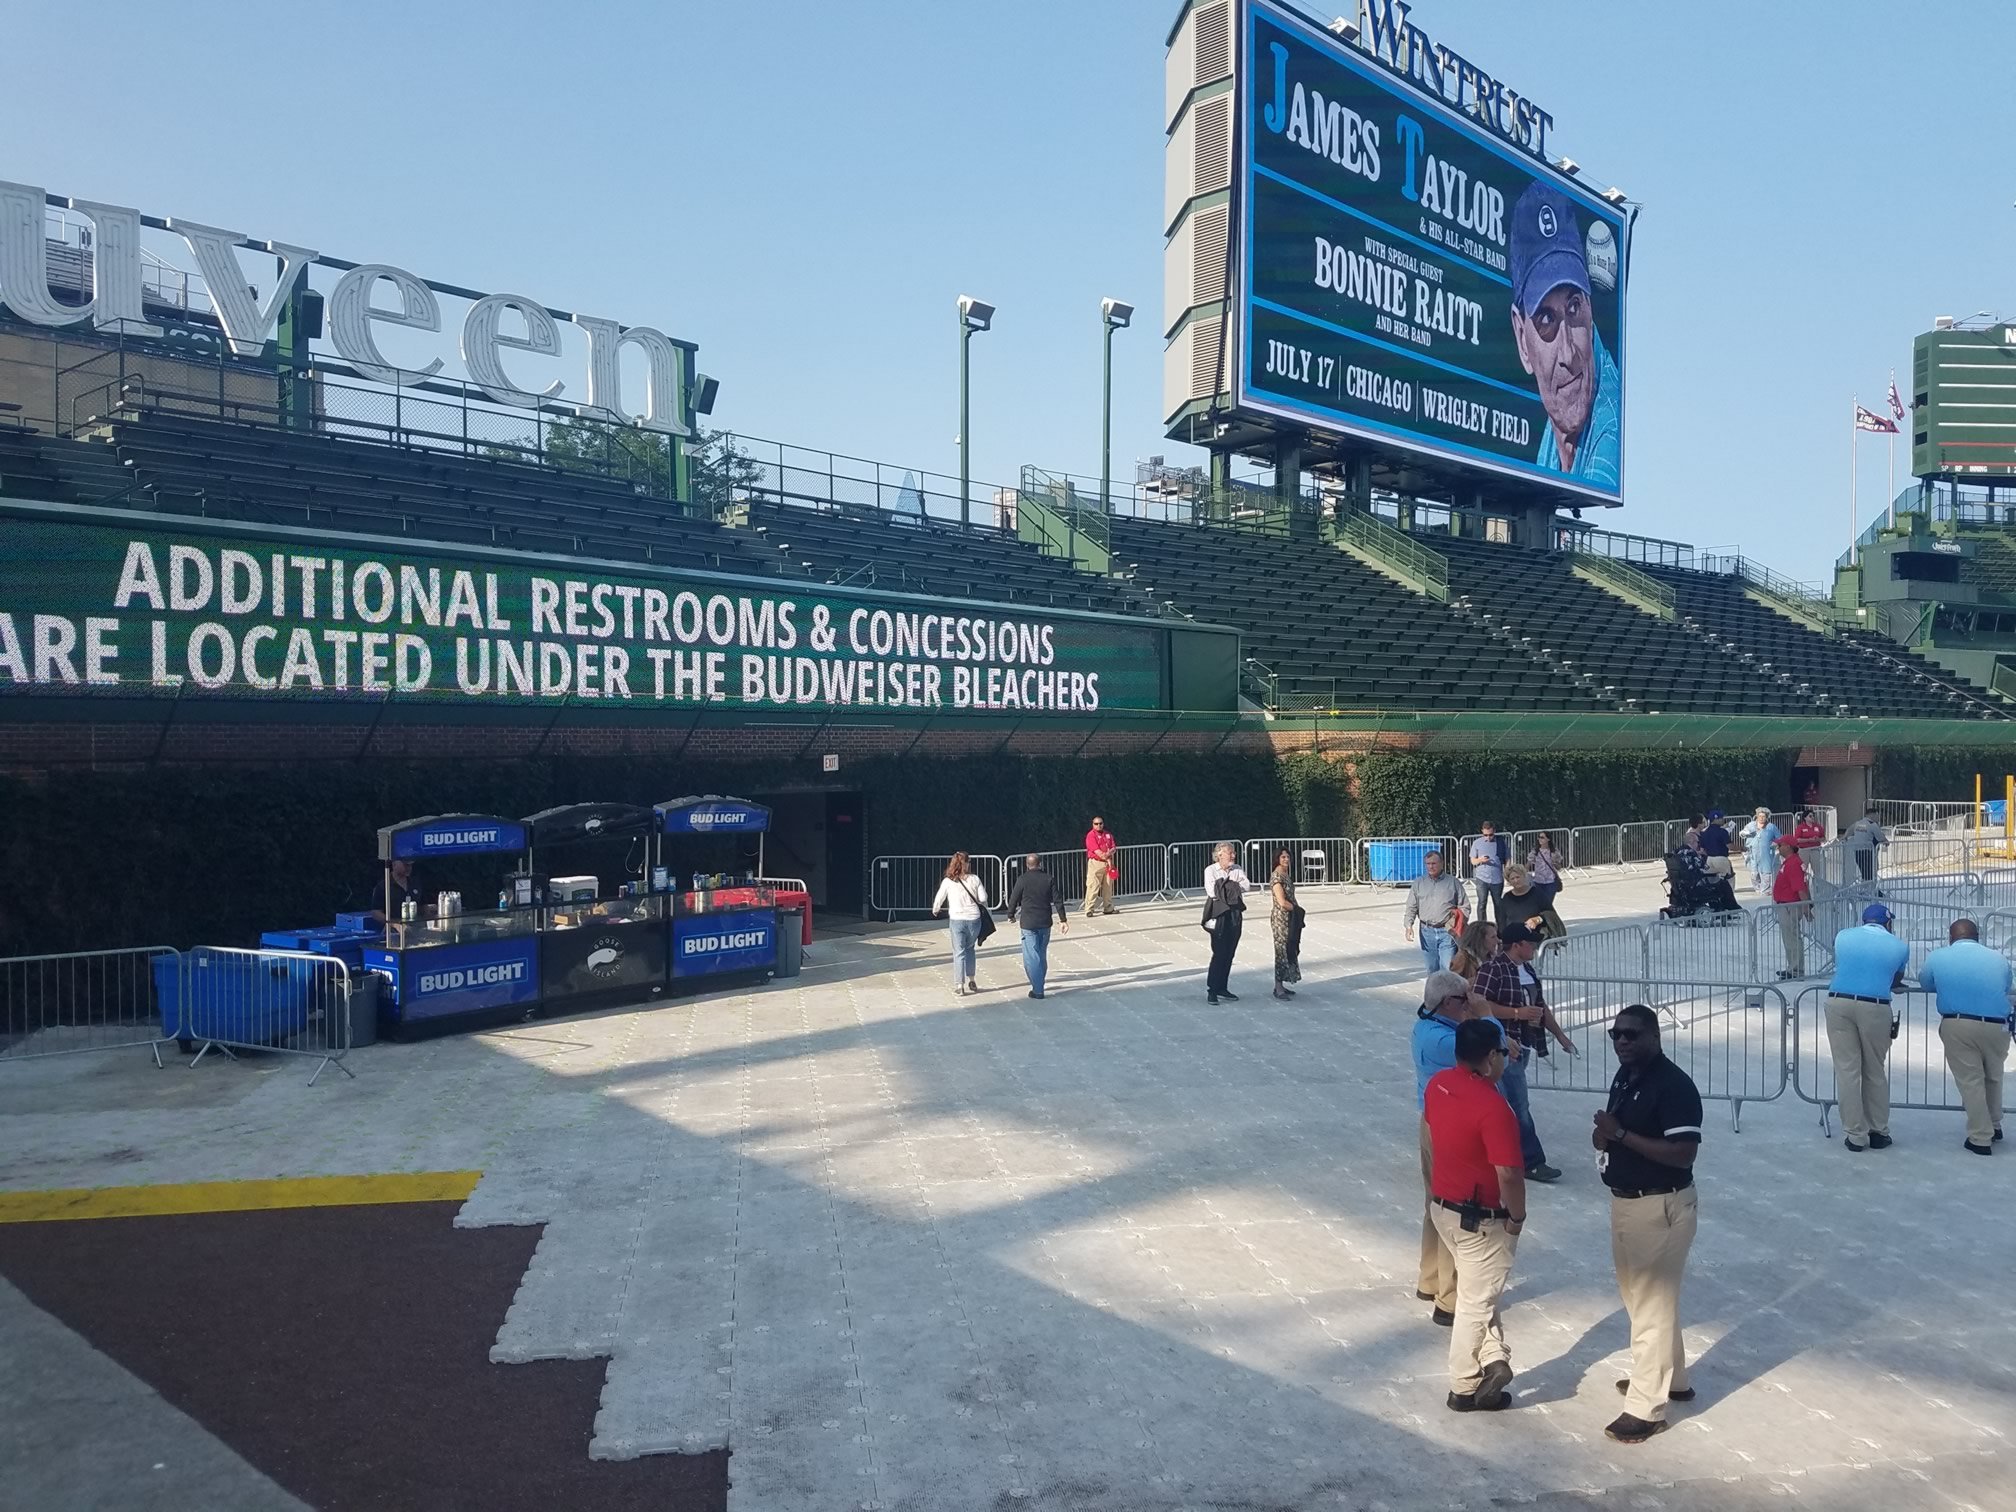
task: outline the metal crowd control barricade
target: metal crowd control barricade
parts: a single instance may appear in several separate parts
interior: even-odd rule
[[[1582,981],[1554,1004],[1555,1017],[1579,1051],[1571,1057],[1556,1046],[1528,1068],[1529,1088],[1604,1094],[1618,1068],[1606,1031],[1618,1010],[1635,1003],[1655,1008],[1659,1013],[1664,1054],[1690,1075],[1704,1100],[1730,1102],[1733,1129],[1739,1130],[1743,1103],[1773,1101],[1787,1086],[1788,1003],[1780,988],[1721,983],[1678,982]]]
[[[1621,863],[1621,825],[1575,826],[1569,833],[1569,865],[1579,869],[1601,866],[1613,866]]]
[[[1243,865],[1250,878],[1257,884],[1271,877],[1277,856],[1284,850],[1289,853],[1292,879],[1299,888],[1341,886],[1357,881],[1356,853],[1358,844],[1352,837],[1298,837],[1249,840],[1245,843]]]
[[[1155,900],[1165,896],[1168,887],[1167,864],[1167,848],[1158,843],[1121,845],[1116,849],[1113,861],[1117,874],[1115,888],[1116,896],[1137,899]]]
[[[1543,982],[1578,981],[1641,983],[1648,981],[1647,928],[1639,925],[1625,925],[1609,928],[1572,931],[1565,937],[1543,941],[1535,966]]]
[[[1203,895],[1203,873],[1212,864],[1216,847],[1221,844],[1232,844],[1237,854],[1243,856],[1245,852],[1244,842],[1228,839],[1178,842],[1166,846],[1164,893],[1170,899],[1181,899]]]
[[[1947,1067],[1934,994],[1907,990],[1897,995],[1891,1006],[1899,1031],[1891,1043],[1887,1063],[1892,1109],[1964,1112],[1964,1106]],[[1839,1103],[1834,1064],[1825,1021],[1826,987],[1817,985],[1800,992],[1795,1003],[1792,1048],[1792,1085],[1798,1098],[1819,1107],[1822,1128],[1831,1134],[1831,1113]]]
[[[878,856],[870,862],[869,911],[893,921],[898,913],[929,913],[951,858],[951,854]],[[1005,896],[1005,866],[1000,856],[968,853],[968,862],[973,875],[979,878],[987,892],[990,907],[999,906]]]
[[[1036,852],[1039,865],[1051,874],[1056,886],[1057,899],[1068,906],[1082,905],[1086,896],[1086,879],[1087,851],[1081,847],[1074,850]],[[999,895],[991,900],[998,905],[1004,903],[1015,882],[1027,869],[1026,855],[1030,853],[1024,852],[1003,859]]]
[[[312,1057],[318,1061],[310,1085],[330,1063],[354,1078],[344,1059],[350,1049],[353,978],[345,962],[329,955],[290,951],[197,946],[184,956],[178,998],[173,1007],[163,1003],[164,1026],[169,1036],[200,1045],[193,1067],[214,1047],[233,1057],[240,1050],[271,1051]]]
[[[1835,938],[1840,930],[1857,921],[1865,898],[1857,891],[1839,891],[1809,903],[1761,904],[1750,910],[1754,962],[1759,982],[1795,981],[1832,974]]]
[[[1976,882],[1980,906],[1989,911],[2016,911],[2016,867],[2004,866],[1989,866],[1976,872]]]
[[[161,1065],[160,1045],[174,1036],[163,1028],[161,999],[175,990],[182,972],[182,954],[170,946],[18,957],[0,960],[0,1062],[122,1048],[150,1048],[157,1066]]]
[[[1681,920],[1661,919],[1647,926],[1647,977],[1654,982],[1689,982],[1746,985],[1758,981],[1755,935],[1751,916],[1740,909],[1729,913],[1700,912]]]
[[[1627,865],[1661,861],[1668,851],[1667,836],[1669,821],[1632,822],[1618,825],[1618,857],[1620,864]]]
[[[1572,826],[1537,826],[1532,828],[1512,832],[1509,837],[1512,851],[1512,859],[1523,864],[1536,848],[1537,837],[1542,834],[1548,835],[1557,854],[1557,869],[1567,869],[1582,864],[1572,859],[1570,851]]]
[[[1377,885],[1405,887],[1423,874],[1426,855],[1433,851],[1443,857],[1445,874],[1457,875],[1459,847],[1455,836],[1431,836],[1365,837],[1356,842],[1356,876],[1359,881]],[[1469,876],[1467,869],[1460,875]]]

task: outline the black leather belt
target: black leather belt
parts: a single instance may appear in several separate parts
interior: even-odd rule
[[[1846,1000],[1884,1005],[1889,1005],[1893,999],[1889,997],[1880,997],[1846,993],[1830,992],[1830,996]]]
[[[1995,1024],[2004,1024],[2010,1021],[2008,1016],[1997,1016],[1993,1017],[1967,1014],[1941,1014],[1942,1019],[1957,1019]]]
[[[1509,1210],[1501,1208],[1483,1208],[1475,1209],[1482,1217],[1509,1221],[1511,1217]],[[1466,1204],[1451,1201],[1438,1197],[1432,1198],[1435,1204],[1452,1211],[1461,1212],[1468,1210]]]
[[[1611,1195],[1618,1198],[1631,1199],[1666,1195],[1691,1188],[1691,1183],[1643,1189],[1629,1189],[1611,1188]]]

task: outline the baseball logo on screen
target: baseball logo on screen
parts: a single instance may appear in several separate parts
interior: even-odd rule
[[[1600,220],[1592,220],[1585,239],[1585,251],[1589,280],[1594,288],[1607,292],[1616,289],[1619,269],[1616,242],[1610,227]]]
[[[1551,205],[1543,204],[1539,209],[1537,219],[1539,232],[1542,237],[1551,239],[1557,234],[1558,226],[1555,211]]]

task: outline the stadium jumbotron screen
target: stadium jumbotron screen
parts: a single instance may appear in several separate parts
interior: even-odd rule
[[[1243,409],[1392,446],[1421,459],[1518,476],[1600,504],[1621,503],[1624,382],[1623,289],[1628,222],[1625,215],[1475,123],[1400,81],[1362,53],[1266,0],[1250,0],[1242,37],[1241,82],[1237,405]]]

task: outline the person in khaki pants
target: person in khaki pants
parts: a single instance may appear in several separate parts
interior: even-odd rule
[[[1457,1066],[1456,1040],[1463,1023],[1479,1016],[1465,977],[1445,969],[1429,974],[1411,1038],[1411,1051],[1416,1074],[1417,1105],[1425,1111],[1419,1129],[1420,1158],[1424,1193],[1424,1211],[1415,1298],[1433,1303],[1432,1321],[1443,1327],[1452,1326],[1455,1317],[1457,1284],[1455,1259],[1435,1224],[1432,1142],[1425,1115],[1428,1082],[1437,1074]]]
[[[1890,1147],[1887,1059],[1895,1027],[1891,1000],[1902,983],[1910,947],[1890,931],[1893,917],[1884,903],[1871,903],[1863,909],[1861,924],[1838,932],[1835,942],[1835,969],[1825,1002],[1824,1019],[1836,1075],[1836,1096],[1842,1120],[1845,1149],[1854,1153]]]
[[[1094,816],[1085,838],[1087,861],[1083,917],[1090,918],[1102,912],[1111,916],[1114,911],[1116,838],[1105,826],[1102,817]]]
[[[1919,974],[1919,987],[1935,992],[1947,1065],[1959,1090],[1968,1125],[1963,1149],[1978,1155],[1993,1155],[1993,1143],[2002,1139],[2003,1073],[2011,1045],[2012,969],[2005,957],[1981,944],[1975,922],[1962,918],[1949,926],[1949,944],[1928,954]]]
[[[1613,1262],[1630,1329],[1631,1375],[1615,1384],[1626,1400],[1623,1413],[1606,1427],[1607,1436],[1622,1443],[1638,1444],[1665,1430],[1667,1403],[1693,1401],[1678,1308],[1683,1275],[1698,1223],[1693,1171],[1702,1136],[1702,1103],[1692,1078],[1663,1055],[1657,1014],[1643,1004],[1622,1008],[1608,1031],[1620,1069],[1613,1080],[1605,1109],[1595,1114],[1592,1140],[1604,1183],[1610,1192]]]
[[[1502,1027],[1486,1018],[1463,1022],[1455,1036],[1456,1067],[1436,1073],[1428,1083],[1424,1116],[1432,1143],[1432,1219],[1456,1262],[1456,1306],[1448,1355],[1451,1386],[1445,1404],[1456,1412],[1499,1411],[1510,1405],[1511,1357],[1500,1319],[1500,1306],[1526,1216],[1526,1187],[1523,1152],[1517,1121],[1496,1086],[1506,1061]]]

